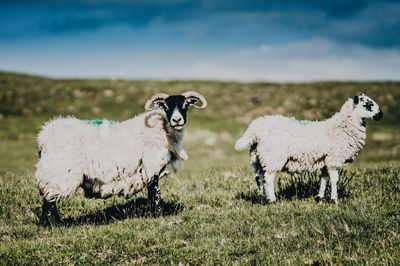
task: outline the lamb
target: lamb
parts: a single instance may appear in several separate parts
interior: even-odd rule
[[[114,195],[122,195],[129,198],[147,186],[148,190],[148,196],[152,213],[157,216],[161,213],[159,179],[179,169],[182,160],[188,160],[188,155],[182,147],[182,141],[185,133],[184,126],[186,122],[188,106],[192,106],[202,109],[207,108],[207,102],[203,96],[196,92],[188,91],[180,95],[156,94],[149,99],[145,105],[146,112],[126,121],[111,123],[105,120],[95,125],[72,117],[58,118],[45,124],[38,136],[39,156],[35,175],[43,201],[42,214],[40,220],[42,224],[46,226],[60,223],[61,219],[57,210],[56,202],[73,194],[79,188],[83,189],[85,197],[92,198],[107,198]]]
[[[253,120],[243,135],[236,141],[235,150],[243,150],[250,147],[250,162],[255,172],[256,180],[260,192],[266,202],[275,202],[274,183],[276,172],[281,171],[289,172],[314,171],[321,170],[322,176],[319,192],[315,199],[317,202],[321,202],[324,196],[327,182],[330,177],[331,189],[331,203],[338,204],[337,191],[338,171],[345,164],[353,161],[364,146],[366,137],[366,118],[372,118],[377,121],[383,117],[383,113],[377,104],[370,98],[363,94],[346,101],[338,112],[330,118],[324,121],[301,121],[279,115],[265,116]]]

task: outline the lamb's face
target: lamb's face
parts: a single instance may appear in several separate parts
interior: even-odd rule
[[[377,121],[381,119],[383,117],[383,113],[377,103],[367,96],[363,94],[359,96],[354,96],[353,100],[354,106],[354,112],[355,112],[362,118],[372,118]]]
[[[191,91],[183,93],[182,95],[174,95],[170,96],[166,94],[160,93],[153,96],[148,100],[145,106],[145,110],[152,110],[157,108],[161,108],[165,111],[167,119],[171,127],[178,131],[181,131],[186,123],[187,119],[187,113],[189,106],[193,106],[200,109],[206,108],[207,102],[203,96],[196,92]]]

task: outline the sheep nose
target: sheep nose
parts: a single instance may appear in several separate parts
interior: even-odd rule
[[[375,114],[373,117],[374,120],[377,121],[381,120],[383,116],[383,112],[380,110],[379,109],[379,113]]]
[[[180,123],[178,122],[182,121],[182,118],[178,117],[180,118],[172,118],[172,121],[176,123]]]

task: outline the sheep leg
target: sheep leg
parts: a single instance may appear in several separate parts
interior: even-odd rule
[[[266,203],[268,201],[267,198],[265,187],[265,179],[264,172],[262,171],[258,171],[256,174],[256,182],[260,193],[262,197],[262,201]]]
[[[159,186],[159,175],[154,175],[148,187],[148,198],[150,205],[150,211],[152,215],[152,216],[157,217],[161,215],[162,214],[161,205],[161,194]]]
[[[255,179],[259,193],[263,194],[262,189],[262,184],[264,177],[264,171],[261,164],[256,152],[255,151],[255,147],[252,147],[252,149],[250,152],[250,162],[253,169],[255,173]]]
[[[260,183],[262,194],[266,201],[271,203],[276,201],[276,197],[274,191],[274,187],[275,173],[269,173],[263,172],[261,176],[260,174]]]
[[[337,184],[339,177],[338,171],[336,170],[331,170],[333,169],[327,171],[329,171],[330,182],[331,184],[331,203],[336,204],[338,203],[337,192]]]
[[[56,203],[55,201],[48,201],[45,199],[43,199],[42,212],[42,214],[40,218],[40,223],[44,226],[50,226],[61,223],[61,219],[59,214],[57,210]]]
[[[315,201],[317,202],[321,202],[324,197],[327,183],[329,176],[329,174],[326,167],[325,167],[321,169],[321,174],[322,174],[320,186],[319,192],[317,196],[315,197]]]
[[[276,201],[276,197],[274,191],[274,187],[275,173],[267,173],[269,174],[265,174],[264,180],[265,180],[266,189],[267,193],[267,197],[269,201],[270,202],[274,202]]]

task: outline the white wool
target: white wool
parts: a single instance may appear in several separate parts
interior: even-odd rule
[[[322,170],[322,177],[320,189],[317,197],[320,201],[324,196],[328,176],[331,183],[331,200],[337,204],[337,193],[338,171],[344,163],[353,161],[365,144],[366,135],[365,118],[381,119],[383,114],[378,105],[365,95],[346,100],[340,111],[325,121],[301,121],[279,115],[261,117],[254,120],[247,129],[243,136],[237,140],[235,147],[238,151],[250,147],[250,161],[256,173],[256,178],[260,191],[266,199],[272,202],[276,200],[274,192],[274,180],[276,172],[281,171],[294,172]]]
[[[273,172],[285,170],[289,172],[306,171],[313,171],[318,170],[325,166],[329,168],[339,168],[348,160],[354,159],[365,144],[366,130],[362,123],[362,119],[353,113],[353,103],[351,98],[342,106],[341,110],[332,117],[324,121],[311,121],[304,123],[293,118],[285,117],[280,115],[266,116],[255,119],[250,125],[244,134],[236,143],[235,148],[241,150],[253,145],[257,145],[252,151],[260,160],[262,165],[267,172]]]
[[[143,189],[154,175],[164,176],[176,170],[180,165],[179,160],[188,158],[186,152],[182,149],[181,144],[184,132],[178,132],[170,128],[163,113],[159,111],[150,111],[129,120],[112,124],[105,121],[99,127],[91,125],[84,121],[71,117],[54,119],[45,124],[38,136],[38,140],[41,157],[37,164],[36,177],[41,192],[46,199],[50,201],[69,196],[75,192],[77,188],[81,186],[97,197],[105,198],[112,195],[121,194],[127,197],[132,195]]]

